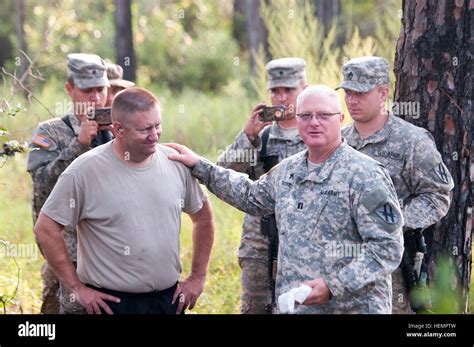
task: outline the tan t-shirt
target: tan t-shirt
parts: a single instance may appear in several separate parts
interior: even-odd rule
[[[132,293],[147,292],[169,288],[179,279],[181,268],[179,256],[181,211],[191,214],[200,210],[207,197],[191,174],[189,169],[180,163],[169,160],[166,156],[175,151],[167,147],[157,144],[157,150],[150,164],[141,168],[130,168],[117,158],[112,149],[112,142],[98,147],[77,158],[62,174],[41,211],[49,217],[62,225],[78,226],[78,262],[77,273],[82,282],[105,288]]]

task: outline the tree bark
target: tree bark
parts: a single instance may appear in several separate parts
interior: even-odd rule
[[[133,42],[132,20],[131,7],[131,0],[115,0],[115,39],[116,59],[117,63],[123,67],[124,71],[124,79],[132,81],[136,81],[136,59]]]
[[[340,0],[314,0],[315,7],[317,19],[318,19],[320,23],[324,25],[326,31],[328,31],[333,23],[333,21],[337,19],[340,14],[341,7]]]
[[[241,51],[246,51],[248,44],[246,32],[246,25],[245,4],[245,0],[233,0],[233,4],[232,27],[232,35],[239,45]]]
[[[15,26],[16,34],[18,39],[20,51],[18,55],[15,60],[15,65],[19,67],[19,74],[18,78],[24,87],[29,88],[29,80],[28,76],[29,72],[29,62],[25,55],[27,54],[27,46],[25,38],[24,26],[25,14],[25,7],[24,0],[14,0],[15,6]],[[28,92],[23,88],[23,93],[27,98]],[[20,89],[21,87],[17,85],[15,88]]]
[[[467,313],[472,257],[472,184],[474,172],[472,139],[474,131],[473,112],[473,62],[472,31],[474,2],[469,0],[404,0],[402,24],[395,61],[396,84],[394,102],[419,102],[419,116],[412,114],[406,114],[402,117],[414,124],[427,129],[432,133],[445,163],[453,177],[455,185],[451,199],[451,206],[445,218],[425,232],[428,244],[430,276],[434,265],[441,255],[449,255],[459,272],[458,282],[453,285],[461,289],[463,301],[461,310]]]
[[[268,54],[268,46],[267,41],[268,33],[260,16],[260,0],[246,0],[245,5],[246,23],[248,40],[250,60],[251,71],[254,73],[256,70],[256,63],[253,55],[257,53],[260,46],[262,45],[267,56]]]

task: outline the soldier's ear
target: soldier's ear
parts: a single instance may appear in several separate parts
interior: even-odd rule
[[[122,124],[119,122],[114,122],[113,125],[114,131],[115,129],[116,134],[123,134],[124,130]]]
[[[68,95],[71,96],[72,90],[73,88],[69,82],[66,82],[65,87]]]
[[[386,101],[388,97],[389,91],[389,86],[387,85],[382,85],[378,88],[380,88],[381,94],[383,101]]]

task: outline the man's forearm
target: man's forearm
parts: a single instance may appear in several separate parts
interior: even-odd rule
[[[254,215],[264,215],[274,213],[274,200],[270,192],[274,188],[267,182],[262,182],[261,180],[251,181],[247,175],[217,166],[202,158],[195,166],[192,173],[199,180],[214,194],[220,199],[228,203],[242,211]]]
[[[412,229],[424,229],[440,221],[448,212],[450,204],[449,193],[443,194],[435,192],[421,194],[410,200],[402,209],[405,221],[405,227]]]
[[[212,213],[212,208],[209,202],[207,200],[203,207],[202,215],[197,219],[193,221],[193,252],[191,274],[192,276],[205,277],[214,240],[215,226]]]
[[[63,227],[58,224],[42,213],[40,213],[38,220],[35,226],[35,233],[36,239],[41,248],[48,263],[60,280],[69,290],[74,291],[81,283],[77,275],[73,264],[67,252],[67,250],[62,233]]]

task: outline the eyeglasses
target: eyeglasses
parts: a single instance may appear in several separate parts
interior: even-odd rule
[[[307,112],[305,113],[296,114],[296,116],[303,122],[308,122],[314,117],[319,121],[328,121],[332,116],[341,114],[340,112],[330,113],[313,113]]]

